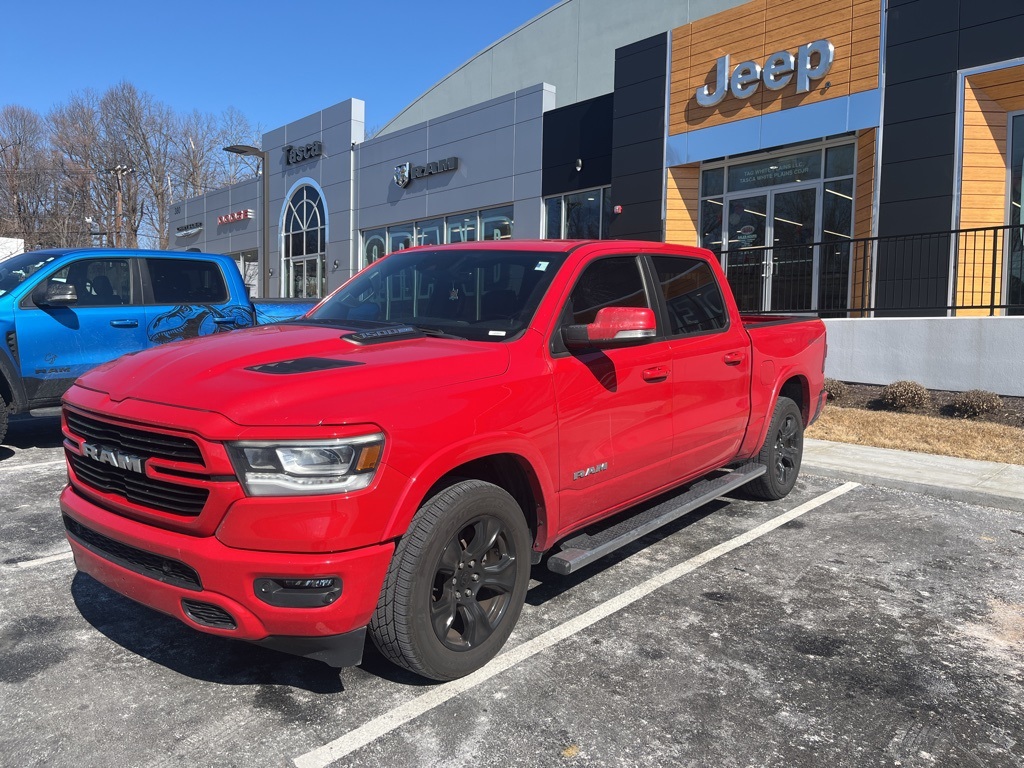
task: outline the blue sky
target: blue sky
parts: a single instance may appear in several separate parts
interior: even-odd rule
[[[90,89],[100,92],[124,79],[183,114],[194,109],[217,114],[232,105],[265,132],[353,96],[365,100],[367,127],[381,127],[420,94],[490,44],[556,4],[559,0],[512,0],[508,2],[457,0],[403,0],[272,2],[260,0],[233,3],[185,1],[163,3],[98,0],[88,3],[59,0],[36,3],[8,0],[3,16],[4,41],[0,48],[0,105],[19,104],[45,114],[51,107],[65,102],[73,93]]]

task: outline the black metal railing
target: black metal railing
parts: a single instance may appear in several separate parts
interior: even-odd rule
[[[1024,314],[1024,227],[1017,225],[898,236],[832,240],[796,245],[739,249],[723,254],[727,277],[742,312],[749,313],[814,313],[824,317],[908,316]]]

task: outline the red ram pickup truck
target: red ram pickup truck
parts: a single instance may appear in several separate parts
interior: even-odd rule
[[[367,630],[385,657],[429,679],[447,680],[468,674],[488,662],[505,643],[521,611],[533,563],[563,574],[572,571],[742,484],[755,496],[777,500],[792,490],[800,468],[804,429],[822,409],[825,329],[817,318],[741,317],[716,259],[705,250],[650,242],[505,241],[416,248],[394,253],[370,265],[301,319],[156,347],[98,368],[80,377],[64,398],[63,429],[70,482],[60,498],[63,518],[78,568],[118,592],[204,631],[315,658],[337,667],[360,663]]]

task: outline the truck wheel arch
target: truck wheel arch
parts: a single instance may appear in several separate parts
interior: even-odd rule
[[[787,379],[773,399],[773,409],[779,398],[786,397],[793,401],[801,411],[805,427],[811,418],[810,407],[809,383],[804,375],[798,374]]]
[[[554,498],[552,483],[537,472],[538,462],[515,450],[495,451],[492,443],[489,451],[481,450],[463,454],[454,460],[432,462],[430,466],[413,474],[413,479],[389,520],[385,536],[390,539],[398,539],[406,532],[416,511],[428,500],[445,488],[465,480],[480,480],[494,485],[508,492],[520,506],[535,542],[543,543],[551,527],[549,521],[551,510],[546,500]]]

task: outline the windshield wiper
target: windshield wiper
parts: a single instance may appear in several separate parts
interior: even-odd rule
[[[464,337],[447,333],[437,328],[432,328],[414,324],[409,324],[424,334],[431,337],[458,340],[468,340]]]

